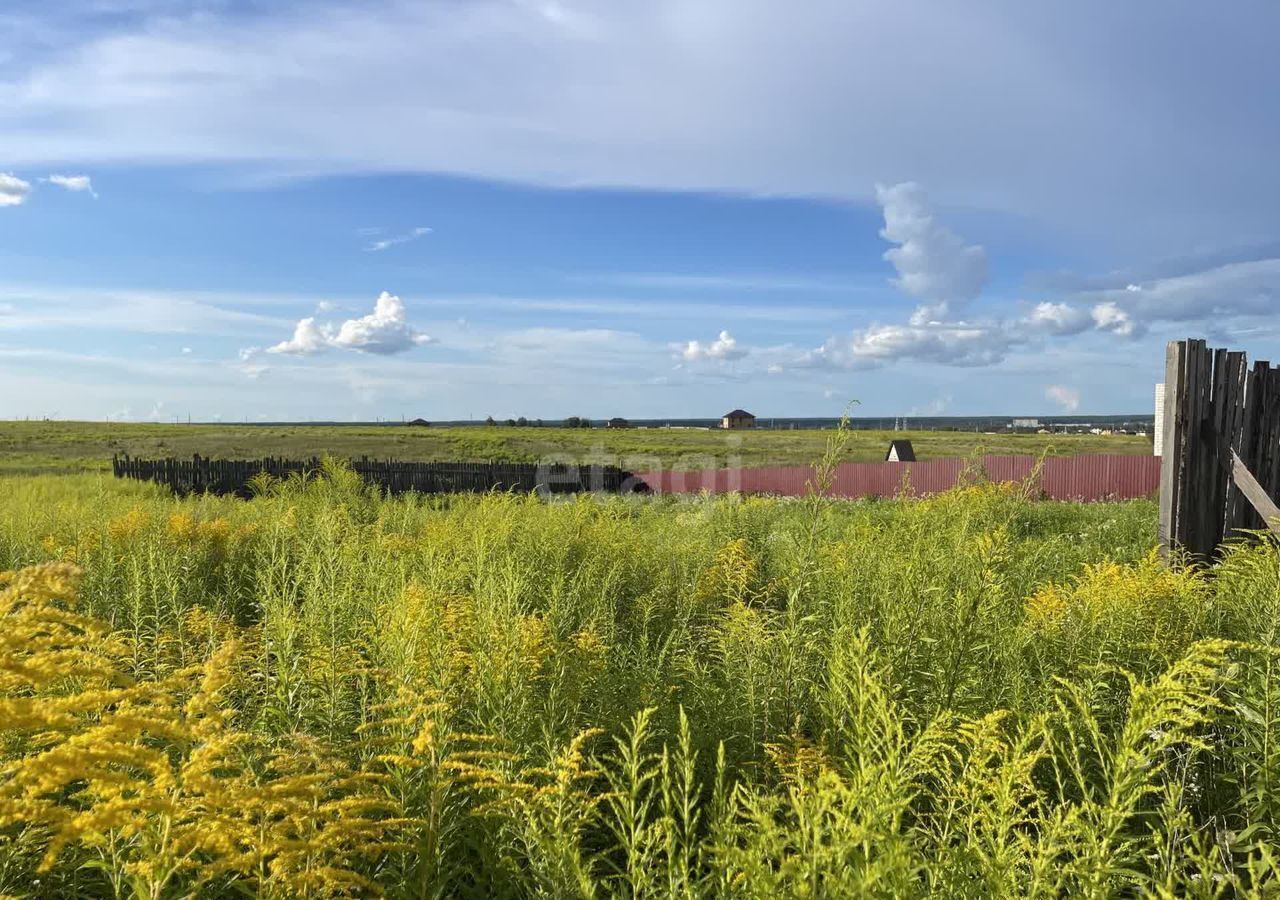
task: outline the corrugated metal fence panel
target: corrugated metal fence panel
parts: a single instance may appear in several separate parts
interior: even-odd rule
[[[1040,491],[1049,499],[1091,501],[1146,498],[1154,494],[1159,487],[1160,459],[1147,456],[1092,455],[1069,457],[1053,457],[1045,459],[1038,480]],[[953,488],[973,462],[965,459],[950,458],[916,463],[844,463],[836,468],[832,495],[853,498],[869,497],[926,496]],[[735,469],[651,472],[637,475],[656,493],[742,492],[802,496],[813,475],[812,467],[767,467]],[[984,456],[978,472],[997,482],[1025,482],[1035,471],[1038,460],[1032,456]]]

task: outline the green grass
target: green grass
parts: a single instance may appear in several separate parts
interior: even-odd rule
[[[325,895],[353,873],[395,897],[1155,897],[1274,896],[1280,881],[1280,678],[1280,559],[1273,545],[1234,548],[1211,572],[1167,569],[1153,559],[1155,507],[1150,502],[1086,505],[1031,501],[1015,488],[974,485],[921,501],[835,502],[811,499],[444,496],[379,499],[341,470],[327,480],[282,486],[253,501],[211,497],[172,498],[156,488],[93,475],[8,479],[0,512],[0,569],[63,559],[83,568],[78,609],[107,623],[119,641],[98,651],[120,668],[117,692],[171,684],[175,701],[129,701],[69,678],[33,688],[41,659],[89,665],[49,639],[76,624],[9,601],[9,668],[0,667],[0,712],[67,701],[70,712],[3,735],[0,777],[0,893],[55,896]],[[272,848],[260,865],[212,840],[175,864],[179,835],[217,813],[221,835],[253,827]],[[313,803],[300,822],[250,818],[267,789]],[[131,755],[157,746],[163,773],[203,759],[202,779],[167,781],[129,768]],[[70,841],[51,870],[35,871],[54,827]],[[61,776],[40,765],[44,746],[60,747]],[[373,816],[368,833],[344,838],[341,828]],[[16,802],[44,785],[46,807]],[[63,735],[112,735],[115,742],[60,740]],[[304,847],[307,868],[284,866]],[[322,772],[320,794],[304,780]]]
[[[830,431],[757,431],[728,433],[717,430],[515,428],[511,427],[293,426],[111,424],[68,422],[0,422],[0,474],[65,473],[108,470],[111,454],[151,457],[200,455],[213,458],[301,457],[328,454],[344,457],[366,456],[410,460],[496,460],[535,462],[551,454],[566,454],[576,459],[620,464],[636,472],[647,468],[704,467],[711,461],[747,465],[804,465],[821,454]],[[1150,454],[1150,440],[1133,436],[1054,435],[991,435],[955,432],[917,432],[853,431],[843,456],[847,461],[880,461],[893,437],[911,438],[920,459],[971,455],[976,452],[1037,455],[1043,452],[1064,455],[1088,453]]]

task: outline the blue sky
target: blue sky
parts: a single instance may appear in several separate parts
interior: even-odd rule
[[[132,419],[326,419],[607,416],[708,417],[740,405],[766,416],[834,415],[855,398],[866,415],[1117,413],[1149,410],[1167,339],[1192,335],[1280,358],[1280,118],[1274,114],[1280,10],[1273,3],[1079,2],[1070,4],[720,0],[447,0],[280,3],[180,0],[9,1],[0,11],[0,415]]]

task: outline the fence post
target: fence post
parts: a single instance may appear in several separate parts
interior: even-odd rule
[[[1185,370],[1187,346],[1185,342],[1172,341],[1167,345],[1164,403],[1159,508],[1159,543],[1162,556],[1167,560],[1175,546],[1178,514],[1177,494],[1180,481],[1182,452],[1180,441],[1185,432],[1185,422],[1178,422],[1184,416],[1183,401],[1186,390],[1186,375]]]

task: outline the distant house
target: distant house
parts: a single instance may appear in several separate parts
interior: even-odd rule
[[[415,418],[407,423],[408,425],[415,426],[424,427],[429,426],[430,423],[426,420],[422,418]]]
[[[751,428],[755,427],[756,421],[756,417],[752,414],[742,409],[734,409],[723,416],[721,420],[721,428],[726,429],[734,429]]]
[[[608,420],[606,424],[606,428],[630,428],[630,422],[624,418],[619,417],[615,417]]]
[[[885,462],[915,462],[916,458],[911,440],[893,440],[886,454]]]

